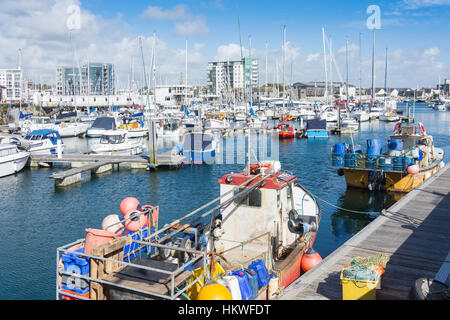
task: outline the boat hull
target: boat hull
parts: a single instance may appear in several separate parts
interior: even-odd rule
[[[382,186],[382,190],[401,193],[408,193],[422,184],[427,178],[432,176],[439,171],[439,166],[434,167],[434,168],[421,172],[416,175],[412,175],[405,172],[385,172],[385,182]],[[370,189],[369,176],[370,171],[354,169],[343,169],[347,187],[357,188]]]
[[[14,174],[22,170],[26,164],[29,157],[29,153],[24,152],[19,154],[13,158],[9,159],[6,161],[0,162],[0,178]]]

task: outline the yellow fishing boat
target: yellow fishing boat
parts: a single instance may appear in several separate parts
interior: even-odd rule
[[[417,126],[411,125],[404,125],[399,121],[388,141],[387,152],[382,153],[383,145],[382,141],[377,139],[367,139],[367,152],[363,153],[360,145],[337,143],[334,147],[332,153],[332,167],[338,169],[339,176],[344,176],[348,187],[362,188],[372,190],[382,190],[403,193],[407,193],[420,185],[426,180],[435,174],[441,168],[445,166],[443,161],[444,153],[443,149],[434,146],[433,137],[427,133],[424,127],[420,122]]]

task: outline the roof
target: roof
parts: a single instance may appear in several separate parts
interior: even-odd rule
[[[296,181],[298,178],[287,173],[283,172],[279,172],[272,176],[266,178],[261,188],[268,189],[274,189],[279,190],[285,187],[290,183]],[[245,173],[231,173],[225,175],[217,181],[220,184],[225,184],[229,185],[238,186],[244,183],[254,177],[254,175],[248,175]],[[262,180],[259,178],[252,181],[248,186],[250,186]],[[232,177],[232,181],[228,183],[226,179],[230,176]]]
[[[56,133],[59,137],[59,132],[55,130],[49,129],[38,129],[40,130],[35,130],[29,133],[29,135],[45,135],[53,133]]]

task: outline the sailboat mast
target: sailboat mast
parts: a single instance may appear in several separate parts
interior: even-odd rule
[[[188,90],[187,86],[188,82],[188,41],[186,38],[185,60],[185,104],[187,107],[188,103]]]
[[[284,25],[283,32],[283,53],[282,55],[283,59],[283,113],[285,109],[285,72],[286,74],[285,65],[285,55],[286,37],[286,25]]]
[[[359,36],[359,45],[360,49],[359,56],[359,106],[361,109],[362,103],[362,33],[360,33]]]
[[[325,94],[326,104],[328,105],[329,100],[328,97],[328,84],[327,65],[327,58],[326,53],[325,36],[325,32],[324,27],[322,27],[323,45],[323,55],[324,63],[325,81]]]
[[[346,108],[348,113],[349,111],[349,101],[348,84],[349,80],[348,63],[348,40],[346,40]]]
[[[388,48],[386,48],[386,52],[385,69],[385,75],[384,92],[384,98],[385,110],[386,108],[386,104],[387,88],[387,78],[388,62]]]
[[[371,110],[374,106],[375,88],[375,30],[373,30],[373,39],[372,58],[372,93]]]

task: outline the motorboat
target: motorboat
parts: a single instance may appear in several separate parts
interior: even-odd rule
[[[282,123],[284,122],[278,124],[278,131],[279,139],[290,139],[295,137],[295,133],[293,125],[290,124],[286,122]]]
[[[26,135],[23,141],[23,143],[27,150],[33,155],[45,155],[63,153],[64,149],[64,144],[60,135],[57,130],[47,129],[42,129],[38,130],[35,130]]]
[[[156,132],[158,137],[177,137],[181,136],[184,132],[184,130],[181,124],[181,119],[158,119],[160,120],[156,122]]]
[[[393,122],[399,121],[400,117],[393,111],[387,111],[383,113],[379,116],[379,119],[380,121]]]
[[[120,130],[126,130],[127,132],[127,137],[130,138],[141,138],[147,136],[149,132],[148,126],[145,124],[141,118],[130,116],[132,117],[126,117],[122,119],[122,124],[120,124],[119,129]]]
[[[142,141],[138,140],[129,140],[127,136],[127,130],[108,130],[103,133],[100,139],[99,143],[91,145],[91,152],[96,154],[119,155],[136,155],[142,153],[143,149]]]
[[[30,152],[22,150],[20,150],[16,144],[8,144],[0,143],[0,178],[3,177],[14,174],[22,170],[26,164],[30,156]]]
[[[370,120],[370,115],[366,110],[362,109],[358,109],[351,112],[351,116],[357,120],[359,122],[365,122]]]
[[[102,137],[103,134],[108,131],[114,131],[118,129],[117,121],[115,117],[107,116],[102,116],[104,117],[99,117],[95,119],[90,128],[86,131],[86,136],[92,138],[98,138]]]

